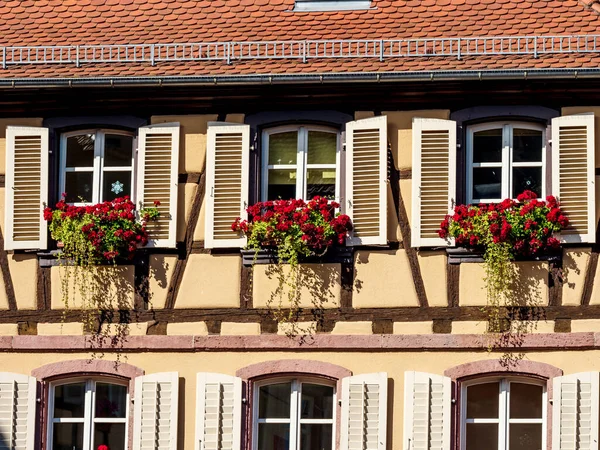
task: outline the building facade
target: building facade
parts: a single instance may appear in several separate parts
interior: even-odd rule
[[[0,446],[10,449],[85,450],[158,449],[162,450],[499,449],[598,449],[600,415],[600,290],[595,282],[598,269],[596,182],[600,168],[600,37],[595,35],[600,21],[598,0],[469,1],[353,0],[77,1],[0,1],[0,171],[2,175],[0,258]],[[514,199],[524,189],[558,197],[570,220],[557,255],[517,261],[518,291],[537,311],[532,332],[503,347],[487,334],[485,273],[480,256],[440,239],[436,230],[453,205]],[[57,259],[58,244],[51,239],[42,210],[64,194],[68,203],[88,205],[127,195],[144,207],[160,200],[160,220],[151,226],[151,241],[103,281],[103,293],[121,309],[108,320],[126,323],[126,338],[88,329],[76,289],[65,309],[64,267]],[[316,194],[337,200],[355,227],[342,248],[299,265],[310,281],[303,286],[298,324],[316,329],[308,335],[290,335],[289,325],[274,322],[268,307],[279,284],[268,259],[241,255],[246,242],[230,226],[255,202],[280,198],[312,198]]]

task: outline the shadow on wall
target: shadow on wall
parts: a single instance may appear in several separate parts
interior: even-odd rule
[[[171,268],[171,265],[166,258],[161,258],[160,261],[161,261],[160,265],[155,265],[157,264],[150,265],[149,277],[140,280],[136,280],[136,292],[143,298],[147,298],[146,309],[152,309],[153,305],[153,298],[154,294],[150,289],[149,280],[153,278],[159,289],[167,289],[168,285],[168,280],[167,276]],[[161,308],[164,305],[160,305]]]

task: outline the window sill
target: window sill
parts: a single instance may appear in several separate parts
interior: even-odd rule
[[[63,266],[67,265],[69,266],[73,266],[75,265],[72,260],[59,260],[58,255],[60,251],[58,250],[50,250],[52,251],[37,252],[39,267],[43,268]],[[136,260],[118,259],[115,264],[119,266],[130,265],[134,265]],[[99,266],[104,266],[113,265],[113,262],[104,261],[96,265]]]
[[[305,257],[300,259],[300,263],[334,263],[351,264],[353,261],[353,247],[339,247],[335,246],[330,248],[323,256]],[[262,249],[257,252],[247,249],[242,249],[241,252],[243,265],[247,267],[255,265],[261,265],[276,264],[278,260],[275,249]]]
[[[483,251],[476,249],[461,247],[452,247],[450,248],[446,248],[446,252],[448,257],[448,264],[477,263],[484,263],[483,255]],[[525,257],[516,258],[516,261],[530,261],[535,262],[544,261],[553,263],[562,261],[562,252],[560,249],[558,252],[532,257],[523,258]]]

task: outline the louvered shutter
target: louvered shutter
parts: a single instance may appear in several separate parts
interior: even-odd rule
[[[156,200],[160,202],[158,209],[160,213],[158,220],[150,222],[147,227],[150,235],[150,240],[148,246],[172,248],[176,246],[178,187],[179,148],[180,128],[178,123],[170,123],[143,127],[139,129],[139,141],[137,159],[137,190],[136,203],[142,207],[153,207]]]
[[[178,396],[178,372],[166,372],[137,377],[135,381],[134,424],[134,450],[177,450]]]
[[[405,373],[404,402],[404,442],[403,449],[408,450],[450,450],[451,424],[451,379],[447,377],[426,373],[409,371]]]
[[[207,186],[205,248],[244,247],[246,240],[230,228],[237,217],[246,218],[246,209],[248,202],[250,127],[246,125],[237,125],[215,122],[209,123],[207,139]]]
[[[414,118],[412,132],[413,157],[412,170],[412,202],[411,247],[444,246],[450,245],[447,241],[439,237],[437,232],[446,215],[452,210],[456,196],[456,122],[448,120],[421,118]]]
[[[349,450],[386,450],[387,422],[387,373],[381,372],[342,378],[342,404],[341,427],[341,448]]]
[[[3,372],[0,375],[0,434],[2,447],[11,450],[33,450],[35,441],[36,407],[36,379],[26,375]]]
[[[553,413],[552,450],[598,450],[599,395],[599,372],[584,372],[553,378]]]
[[[242,382],[241,378],[215,373],[197,373],[196,437],[197,450],[239,450],[241,441],[241,416],[242,394]]]
[[[561,240],[568,243],[579,242],[594,243],[596,229],[595,206],[595,163],[594,114],[587,114],[559,117],[552,120],[552,193],[559,199],[562,209],[568,217],[570,222],[569,226],[561,232]]]
[[[48,129],[35,127],[15,127],[9,126],[6,130],[5,226],[5,250],[26,249],[45,249],[47,245],[47,225],[43,218],[43,210],[48,201]]]
[[[387,116],[382,116],[370,118],[346,123],[346,193],[345,212],[352,219],[353,229],[350,236],[347,240],[347,245],[387,245]]]

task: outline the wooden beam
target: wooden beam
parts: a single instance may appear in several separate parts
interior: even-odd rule
[[[17,311],[17,305],[15,293],[12,278],[10,271],[8,260],[8,255],[4,248],[4,240],[2,230],[0,230],[0,269],[4,283],[5,291],[8,303],[9,311]]]

